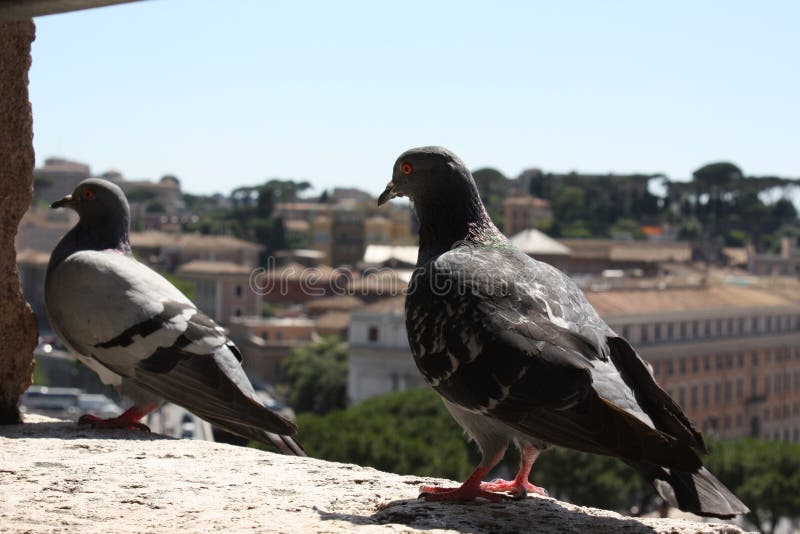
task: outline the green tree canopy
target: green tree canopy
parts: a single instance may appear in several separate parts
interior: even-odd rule
[[[284,363],[284,371],[289,387],[289,403],[297,413],[311,412],[321,414],[346,407],[347,401],[347,346],[337,337],[326,337],[316,342],[293,349]]]

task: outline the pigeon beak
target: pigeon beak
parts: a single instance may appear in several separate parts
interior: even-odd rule
[[[52,203],[50,206],[51,209],[54,209],[63,207],[67,207],[71,206],[73,199],[72,195],[70,194],[59,200]]]
[[[379,208],[381,206],[393,198],[400,196],[393,181],[390,181],[387,185],[383,193],[379,196],[377,204]]]

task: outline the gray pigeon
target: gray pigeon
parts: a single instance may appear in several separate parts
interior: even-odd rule
[[[218,326],[167,280],[133,258],[129,242],[130,213],[127,201],[119,186],[101,179],[87,179],[80,183],[72,194],[52,204],[51,208],[68,207],[79,213],[80,221],[60,241],[51,255],[45,279],[45,303],[52,328],[65,345],[84,363],[98,374],[104,383],[117,386],[122,394],[134,401],[135,405],[116,418],[103,420],[91,415],[82,416],[78,422],[104,428],[148,428],[139,422],[142,417],[159,407],[164,400],[180,405],[218,427],[247,438],[267,443],[272,442],[284,453],[304,456],[303,448],[291,437],[297,430],[293,423],[265,407],[258,399],[241,366],[241,353]]]
[[[425,379],[443,398],[450,413],[482,450],[482,462],[459,488],[422,487],[423,495],[427,500],[468,500],[481,497],[496,501],[504,491],[518,496],[545,491],[529,483],[529,473],[540,452],[551,444],[622,459],[642,474],[671,505],[696,514],[726,518],[749,511],[747,507],[703,467],[698,452],[707,453],[706,443],[676,403],[655,382],[649,365],[601,319],[574,282],[552,266],[532,259],[514,247],[493,224],[484,207],[471,174],[456,155],[438,146],[405,151],[394,165],[392,179],[378,200],[379,207],[393,197],[408,196],[413,202],[419,222],[420,245],[417,266],[406,296],[407,331],[414,359]],[[521,449],[521,466],[515,480],[480,483],[484,476],[499,462],[512,441]]]

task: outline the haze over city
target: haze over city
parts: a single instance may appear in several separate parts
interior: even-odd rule
[[[274,177],[310,180],[318,191],[338,185],[359,187],[376,194],[384,187],[397,154],[413,145],[440,144],[455,150],[472,169],[491,165],[510,177],[531,166],[557,172],[662,172],[674,179],[688,178],[695,169],[711,161],[730,160],[750,175],[800,176],[796,153],[800,75],[796,67],[798,4],[790,2],[682,2],[653,6],[635,2],[554,4],[519,2],[485,5],[476,2],[330,3],[290,2],[195,2],[174,0],[137,3],[38,19],[30,79],[37,163],[56,155],[90,163],[95,173],[114,168],[135,179],[178,175],[185,190],[198,193],[229,192],[234,186],[260,183]]]

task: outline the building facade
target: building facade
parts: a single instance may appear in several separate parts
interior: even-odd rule
[[[373,396],[422,386],[424,382],[414,363],[408,343],[405,326],[404,297],[396,297],[372,305],[352,313],[348,335],[349,350],[348,381],[348,397],[352,404]]]

